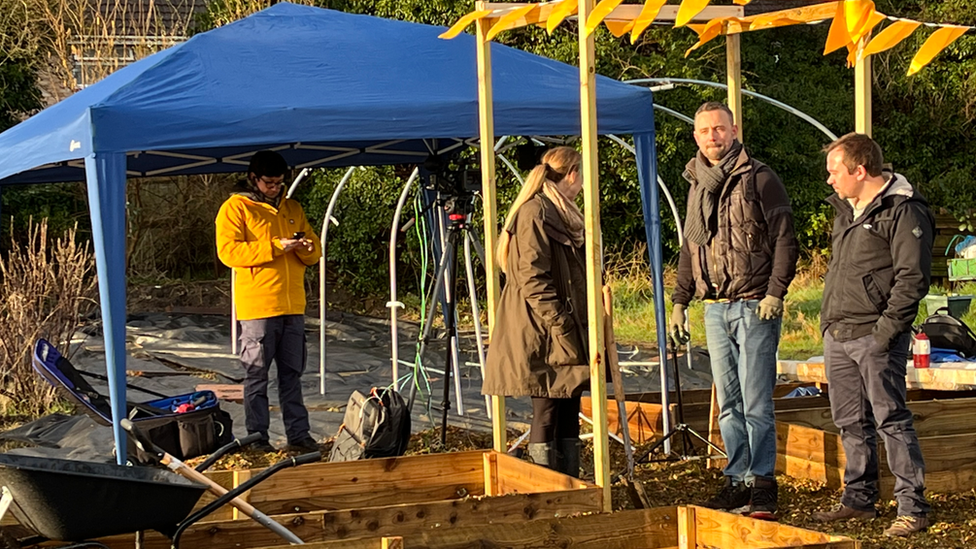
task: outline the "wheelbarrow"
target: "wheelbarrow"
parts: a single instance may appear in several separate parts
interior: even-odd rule
[[[189,527],[228,502],[242,509],[247,515],[294,545],[303,541],[279,523],[236,497],[282,469],[322,460],[318,451],[278,462],[229,492],[201,474],[223,454],[254,441],[259,435],[237,440],[219,449],[195,470],[155,447],[123,420],[124,425],[148,453],[152,453],[173,471],[150,467],[135,467],[5,454],[0,454],[0,519],[10,510],[21,525],[36,534],[19,539],[4,529],[0,541],[9,549],[32,546],[49,540],[74,543],[79,547],[100,547],[100,543],[83,541],[109,536],[155,530],[172,539],[172,547],[178,548],[180,535]],[[191,514],[203,493],[209,490],[220,497]]]

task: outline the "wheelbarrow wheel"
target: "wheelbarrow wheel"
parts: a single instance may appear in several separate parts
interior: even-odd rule
[[[0,527],[0,549],[23,549],[17,537],[12,534],[7,528]]]

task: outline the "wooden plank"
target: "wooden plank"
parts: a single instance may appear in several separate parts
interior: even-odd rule
[[[677,508],[678,516],[677,522],[678,532],[678,549],[695,549],[698,547],[697,536],[697,529],[696,508],[692,506],[682,506]]]
[[[663,417],[660,404],[627,401],[625,405],[627,413],[627,423],[629,427],[632,440],[637,444],[646,443],[663,433]],[[709,403],[684,403],[684,416],[685,422],[698,432],[705,433],[708,428]],[[609,432],[619,435],[622,433],[619,413],[615,407],[608,407],[607,418]],[[581,413],[588,416],[592,413],[592,405],[589,397],[583,397],[581,401]],[[677,405],[672,403],[669,407],[672,411],[672,425],[677,424]]]
[[[777,421],[777,453],[842,468],[847,464],[839,434],[826,432],[822,430]]]
[[[478,84],[480,153],[482,184],[484,235],[484,249],[490,252],[485,254],[488,334],[489,342],[495,325],[495,317],[500,298],[500,268],[497,264],[493,253],[497,246],[498,236],[498,219],[495,174],[493,99],[491,60],[491,52],[486,39],[491,23],[485,20],[477,20],[476,25],[476,49]],[[493,395],[491,399],[491,415],[493,430],[493,449],[500,452],[506,451],[507,437],[504,397]],[[479,0],[476,4],[476,10],[486,10],[486,3]]]
[[[302,511],[346,509],[404,503],[437,501],[472,495],[484,495],[484,477],[483,450],[453,453],[364,460],[349,462],[308,464],[298,468],[283,470],[251,489],[250,503],[267,514],[293,513]]]
[[[398,536],[396,537],[386,537],[382,538],[381,549],[404,549],[403,541],[402,537]]]
[[[854,66],[855,88],[854,92],[855,104],[855,132],[871,136],[873,132],[872,123],[872,63],[871,56],[862,57],[860,53],[870,40],[870,32],[857,44],[858,56]]]
[[[724,442],[722,438],[718,422],[719,410],[715,385],[713,384],[711,388],[709,422],[707,438],[711,443],[724,450]],[[708,468],[724,467],[728,459],[717,458],[707,460],[706,464]]]
[[[202,391],[208,390],[214,392],[217,398],[223,400],[237,402],[243,402],[243,392],[244,394],[243,384],[201,384],[196,386],[195,391]]]
[[[805,547],[815,544],[826,547],[855,549],[856,545],[849,539],[785,525],[769,521],[764,521],[699,507],[693,507],[696,524],[696,539],[698,547],[713,547],[727,549],[748,548],[753,549],[783,547]]]
[[[385,536],[410,536],[433,529],[480,528],[489,523],[500,524],[522,523],[531,520],[600,512],[602,508],[601,492],[596,486],[585,489],[556,492],[511,495],[499,497],[466,498],[452,501],[397,505],[369,508],[282,515],[274,517],[306,542],[315,542]],[[283,541],[267,529],[250,520],[204,522],[191,526],[181,539],[181,547],[206,547],[210,549],[235,549],[276,545],[281,545]],[[168,539],[156,533],[147,533],[144,549],[169,549],[170,543]],[[133,535],[100,539],[110,547],[132,548]],[[374,548],[380,544],[374,540]]]
[[[580,489],[593,487],[594,485],[548,468],[526,462],[505,454],[493,454],[497,460],[497,477],[498,491],[496,495],[503,495],[515,493],[528,493],[549,492]]]
[[[728,106],[733,114],[733,123],[738,127],[738,140],[744,144],[744,133],[742,103],[741,51],[740,34],[730,34],[726,36],[727,86]]]
[[[909,389],[924,389],[945,391],[970,390],[976,388],[976,369],[955,368],[948,366],[934,368],[916,369],[910,365],[907,368],[906,382]],[[788,378],[800,381],[826,383],[827,379],[824,362],[787,361],[782,359],[777,366],[777,374]]]
[[[655,509],[627,511],[554,519],[542,519],[509,524],[492,524],[471,528],[431,529],[411,534],[402,534],[406,548],[457,549],[463,547],[517,547],[521,549],[550,549],[554,547],[571,547],[575,549],[631,549],[635,548],[666,549],[677,548],[677,507],[664,507]],[[361,538],[356,540],[309,543],[307,549],[377,549],[381,542],[376,538]]]
[[[234,481],[234,471],[215,471],[205,473],[207,477],[223,487],[229,490],[235,486]],[[220,520],[233,519],[237,509],[229,505],[224,505],[209,516],[212,520]],[[198,510],[211,502],[218,497],[207,491],[203,495],[194,508],[194,511]]]
[[[583,177],[585,253],[588,340],[590,375],[590,392],[593,404],[593,430],[594,476],[597,484],[603,487],[606,510],[611,511],[609,444],[607,425],[607,393],[604,363],[602,353],[604,346],[604,319],[602,303],[602,288],[603,266],[600,212],[598,138],[597,127],[595,34],[585,32],[585,25],[579,25],[579,64],[580,86],[581,146],[582,164],[579,175]],[[586,21],[593,9],[595,0],[579,0],[578,14],[581,21]]]
[[[920,437],[969,433],[976,431],[970,420],[976,412],[976,398],[965,398],[961,399],[907,402],[912,413],[915,430]],[[777,412],[776,419],[779,421],[832,432],[839,432],[833,421],[829,407]]]

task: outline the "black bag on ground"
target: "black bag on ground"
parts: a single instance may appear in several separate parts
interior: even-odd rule
[[[231,415],[220,409],[216,395],[211,391],[196,392],[158,399],[142,403],[127,402],[126,409],[128,418],[157,446],[181,460],[208,454],[233,440]],[[43,338],[36,342],[32,359],[32,365],[35,371],[82,411],[100,425],[112,425],[112,413],[109,399],[95,390],[75,367],[52,345]],[[132,437],[127,437],[127,455],[140,463],[147,463],[151,458],[137,448]]]
[[[948,307],[941,307],[933,314],[927,317],[915,331],[922,332],[928,337],[933,348],[939,348],[952,349],[965,358],[976,357],[976,334],[963,322],[950,315]]]
[[[329,462],[400,456],[405,453],[411,432],[409,411],[401,395],[392,389],[380,390],[372,388],[369,398],[354,390],[348,401],[343,423],[340,427],[329,458]]]

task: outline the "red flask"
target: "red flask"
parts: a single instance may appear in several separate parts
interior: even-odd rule
[[[930,359],[931,347],[930,340],[924,332],[920,332],[914,336],[913,345],[913,361],[915,369],[924,368],[928,368],[930,365]]]

